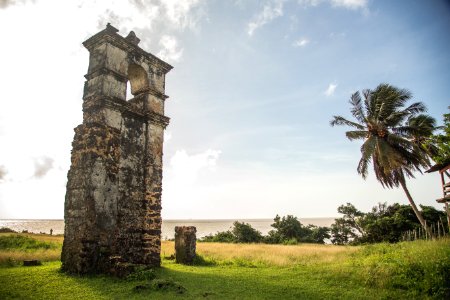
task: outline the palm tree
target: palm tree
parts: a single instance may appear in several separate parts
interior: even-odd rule
[[[412,95],[408,90],[402,89],[386,84],[381,84],[374,90],[367,89],[362,91],[363,101],[359,92],[354,93],[350,98],[351,112],[356,121],[351,121],[341,116],[333,116],[330,126],[345,125],[356,129],[345,133],[349,140],[365,140],[360,149],[362,155],[356,171],[366,180],[369,166],[372,162],[377,180],[385,187],[391,188],[401,186],[406,194],[410,204],[422,226],[427,230],[428,234],[432,236],[430,231],[421,213],[417,207],[406,185],[406,177],[414,178],[414,171],[422,172],[422,168],[430,167],[429,153],[421,146],[422,137],[428,137],[433,130],[435,122],[431,116],[421,114],[427,110],[423,103],[419,102],[406,106],[407,101],[411,99]]]
[[[428,153],[431,158],[438,154],[439,150],[433,141],[433,135],[434,131],[441,128],[436,126],[436,121],[433,117],[424,114],[420,114],[409,118],[407,122],[407,126],[411,128],[410,133],[412,141],[423,150]]]

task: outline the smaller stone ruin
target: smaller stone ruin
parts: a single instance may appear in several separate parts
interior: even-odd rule
[[[177,263],[188,264],[192,264],[196,256],[196,227],[192,226],[175,226],[175,257]]]

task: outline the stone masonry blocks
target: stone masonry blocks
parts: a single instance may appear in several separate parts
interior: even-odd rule
[[[132,31],[126,38],[118,34],[118,30],[109,24],[106,28],[82,43],[90,53],[88,72],[84,88],[83,103],[83,123],[75,128],[75,135],[72,145],[71,166],[69,170],[65,202],[65,235],[61,258],[63,270],[72,273],[120,273],[123,266],[137,265],[160,266],[161,232],[161,199],[163,132],[170,119],[164,116],[164,103],[167,97],[164,93],[165,75],[173,67],[137,46],[139,40]],[[135,98],[126,100],[127,81],[131,86],[131,92]]]
[[[188,264],[192,264],[196,256],[196,227],[192,226],[175,226],[175,257],[177,263]]]

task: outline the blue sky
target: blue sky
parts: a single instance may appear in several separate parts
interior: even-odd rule
[[[166,113],[171,119],[164,149],[163,218],[271,218],[278,214],[293,214],[301,218],[337,216],[336,207],[349,201],[364,211],[383,201],[408,203],[401,190],[384,190],[371,173],[365,182],[356,172],[360,145],[344,138],[345,128],[331,128],[329,122],[334,114],[349,116],[348,99],[353,92],[386,82],[412,91],[415,101],[423,101],[440,124],[450,102],[450,33],[450,3],[446,1],[372,1],[368,0],[240,1],[162,0],[144,1],[0,1],[0,36],[4,42],[0,57],[2,92],[0,118],[0,218],[62,218],[67,170],[70,165],[70,153],[73,130],[82,120],[81,101],[83,83],[88,64],[88,53],[80,43],[110,22],[125,36],[133,29],[141,40],[140,46],[172,64],[175,68],[166,76]],[[407,182],[418,204],[435,205],[435,199],[441,196],[437,174],[417,175],[417,179]]]

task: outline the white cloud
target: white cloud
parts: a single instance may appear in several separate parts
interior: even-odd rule
[[[305,38],[301,38],[303,39],[299,39],[295,41],[294,40],[293,46],[296,47],[304,47],[311,42],[307,39]]]
[[[324,93],[326,96],[330,96],[334,95],[334,93],[338,85],[337,83],[330,83],[328,87]]]
[[[183,1],[161,4],[158,0],[135,2],[117,0],[105,1],[60,1],[56,0],[34,1],[15,0],[1,2],[0,13],[0,27],[15,29],[0,31],[0,39],[11,42],[12,47],[4,47],[0,61],[2,68],[0,79],[8,88],[3,91],[3,99],[15,99],[19,90],[21,101],[3,101],[0,111],[0,152],[1,164],[0,217],[40,217],[47,218],[62,217],[67,171],[70,165],[70,153],[73,136],[73,128],[82,122],[82,97],[84,78],[88,67],[89,53],[80,43],[104,28],[108,22],[120,30],[119,34],[125,36],[133,29],[142,41],[141,46],[144,50],[160,49],[168,60],[175,61],[182,56],[182,48],[179,41],[172,37],[183,29],[190,30],[199,15],[198,8],[202,1],[191,1],[187,7]],[[46,45],[46,47],[34,47],[32,56],[28,55],[32,44]],[[29,204],[33,201],[44,207],[40,210]],[[20,66],[26,66],[26,72],[14,62],[20,60]],[[27,89],[23,89],[23,82],[27,82]],[[16,117],[19,110],[23,119]],[[63,102],[59,97],[66,94]],[[157,49],[159,41],[162,47]]]
[[[345,8],[354,10],[366,8],[367,6],[367,0],[331,0],[331,2],[332,6],[339,7],[343,7]]]
[[[305,7],[310,7],[310,6],[314,7],[317,6],[322,3],[326,2],[330,3],[333,7],[340,7],[353,10],[362,9],[366,9],[367,7],[368,1],[366,0],[299,0],[299,4]]]
[[[4,181],[8,172],[7,173],[7,169],[4,166],[0,165],[0,183]]]
[[[208,185],[208,181],[212,176],[216,174],[217,162],[219,158],[221,151],[210,149],[194,154],[190,154],[185,150],[178,150],[171,158],[167,166],[165,166],[163,180],[163,190],[162,201],[164,206],[163,215],[169,215],[173,218],[190,218],[189,209],[194,209],[199,212],[208,210],[204,207],[197,207],[198,199],[206,199],[211,196],[209,192],[212,187]]]
[[[199,7],[202,1],[198,0],[164,0],[160,2],[165,8],[167,18],[170,21],[181,29],[189,28],[191,29],[195,28],[196,25],[201,14],[197,14],[192,11]]]
[[[174,36],[164,35],[160,38],[159,45],[163,48],[158,52],[157,56],[164,60],[168,61],[169,62],[177,62],[181,59],[183,52],[183,48],[180,47],[177,40]]]
[[[167,131],[166,129],[164,132],[164,143],[166,143],[172,139],[172,136],[171,132]]]
[[[201,153],[190,155],[184,150],[178,150],[170,160],[170,173],[173,179],[177,184],[177,190],[182,186],[189,186],[195,183],[199,176],[201,170],[206,169],[212,171],[215,167],[221,151],[209,149]]]
[[[258,14],[256,16],[253,21],[248,24],[248,28],[247,32],[250,36],[253,35],[254,31],[274,19],[283,15],[283,0],[275,0],[273,1],[265,4],[262,11]]]
[[[34,168],[35,168],[33,177],[37,179],[43,178],[53,167],[54,163],[54,161],[51,157],[43,156],[45,157],[36,158],[34,161]]]
[[[14,4],[14,1],[10,0],[0,0],[0,8],[5,8],[9,6],[10,5]]]
[[[21,4],[25,4],[25,3],[30,1],[26,0],[0,0],[0,9],[4,9],[9,7],[10,6]]]
[[[299,4],[305,6],[303,7],[312,6],[316,6],[320,4],[320,3],[324,1],[325,0],[298,0]]]

